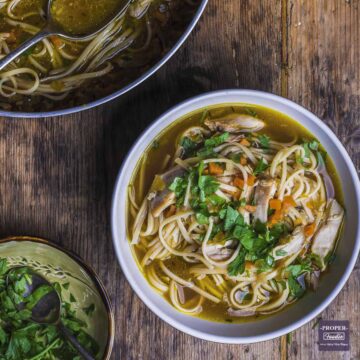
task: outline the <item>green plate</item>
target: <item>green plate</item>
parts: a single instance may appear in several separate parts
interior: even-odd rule
[[[77,317],[88,324],[86,331],[98,342],[100,349],[98,359],[109,359],[110,357],[114,339],[114,319],[109,299],[102,284],[93,270],[87,265],[76,255],[44,239],[24,236],[19,237],[10,237],[0,241],[0,258],[6,258],[11,267],[21,265],[30,267],[42,275],[52,283],[57,282],[61,285],[63,300],[71,303],[72,309],[76,311]],[[96,306],[91,316],[88,316],[84,310],[93,304]],[[72,297],[76,299],[75,303]]]

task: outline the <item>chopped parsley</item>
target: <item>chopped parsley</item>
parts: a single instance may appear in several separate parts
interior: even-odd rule
[[[260,134],[262,135],[259,135],[258,139],[260,144],[263,148],[268,149],[270,145],[270,137],[264,134]]]
[[[266,164],[263,158],[261,158],[256,166],[254,170],[254,175],[256,176],[264,172],[269,166],[267,163]]]
[[[0,259],[0,359],[6,360],[41,359],[80,359],[79,355],[74,349],[63,337],[60,333],[56,325],[44,325],[36,323],[32,321],[32,308],[47,294],[52,291],[57,291],[61,298],[61,290],[69,287],[67,282],[61,286],[57,283],[50,285],[39,285],[30,295],[26,295],[27,288],[32,282],[32,278],[33,274],[30,269],[26,267],[10,269],[6,259]],[[83,321],[77,318],[76,312],[72,309],[72,305],[62,299],[61,319],[63,324],[75,335],[77,339],[84,348],[95,356],[99,350],[99,346],[92,337],[85,332],[87,324]],[[88,308],[82,309],[89,317],[92,314],[96,307],[92,304]]]

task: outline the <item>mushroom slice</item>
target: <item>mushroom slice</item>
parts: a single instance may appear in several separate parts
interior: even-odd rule
[[[166,208],[175,203],[176,198],[175,193],[172,192],[166,189],[162,191],[157,193],[156,193],[155,197],[151,200],[150,206],[151,212],[152,214],[155,218],[160,216],[160,215]]]
[[[222,261],[227,259],[233,254],[236,247],[237,242],[232,240],[228,240],[225,244],[210,244],[212,245],[207,244],[206,249],[206,254],[212,259],[218,261]]]
[[[263,223],[266,223],[268,219],[268,208],[270,199],[273,197],[276,191],[276,187],[275,180],[270,178],[268,179],[261,179],[255,189],[254,202],[256,206],[256,209],[254,213],[254,223],[258,220]]]
[[[305,240],[304,227],[302,226],[297,226],[291,234],[284,238],[280,245],[276,246],[272,251],[272,255],[276,261],[277,260],[287,257],[296,253],[300,251],[304,244]]]
[[[340,204],[334,199],[330,199],[327,203],[325,211],[325,218],[318,230],[314,236],[311,248],[312,255],[313,254],[317,264],[320,267],[321,271],[324,271],[326,267],[327,259],[331,254],[335,246],[338,235],[344,216],[344,210]]]
[[[160,175],[159,176],[162,181],[163,181],[164,185],[170,185],[176,177],[181,177],[185,175],[186,171],[183,167],[178,166],[174,166],[174,167],[170,169],[164,173]]]
[[[204,121],[205,125],[209,127],[213,131],[225,131],[230,133],[249,132],[255,132],[261,130],[265,126],[264,122],[252,116],[244,114],[232,113],[224,117],[213,119],[208,119]]]

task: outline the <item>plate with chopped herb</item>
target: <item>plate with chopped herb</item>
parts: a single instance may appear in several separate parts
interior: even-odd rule
[[[94,272],[77,256],[43,239],[28,237],[11,237],[0,241],[0,360],[39,360],[43,359],[78,360],[85,358],[92,359],[110,359],[114,336],[114,321],[109,300],[101,283]],[[81,347],[82,355],[76,348]]]

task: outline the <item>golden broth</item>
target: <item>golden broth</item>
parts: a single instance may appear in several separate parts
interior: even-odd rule
[[[114,14],[120,10],[120,6],[125,2],[122,0],[52,0],[51,12],[54,19],[66,32],[75,35],[84,35],[90,33],[106,24],[106,22],[112,18]]]
[[[287,142],[292,140],[296,134],[301,143],[303,139],[310,140],[317,139],[303,126],[288,116],[275,110],[260,106],[244,104],[223,104],[201,109],[184,116],[162,131],[144,153],[140,159],[134,171],[130,185],[133,185],[136,190],[136,201],[139,205],[147,193],[153,181],[155,175],[163,171],[164,156],[167,154],[174,155],[175,149],[180,135],[183,131],[191,126],[199,125],[204,117],[206,111],[212,119],[235,111],[241,113],[253,115],[264,121],[267,126],[259,132],[268,135],[275,141]],[[259,315],[238,318],[230,317],[227,313],[228,305],[223,302],[217,304],[205,299],[202,305],[203,311],[195,316],[213,321],[224,322],[244,322],[269,316],[270,315]],[[188,269],[191,265],[180,258],[176,257],[172,257],[164,262],[169,269],[177,275],[183,278],[189,278]],[[338,201],[343,204],[342,192],[339,179],[334,165],[331,159],[327,156],[325,160],[328,173],[332,180],[335,190],[335,196]],[[137,261],[139,268],[145,276],[144,272],[140,265],[140,261],[144,254],[139,248],[132,246],[133,253]],[[128,216],[127,221],[128,226],[127,230],[129,239],[134,219],[130,214],[130,211],[127,211]],[[165,294],[165,298],[171,303],[168,294]],[[139,187],[142,182],[142,188]]]

